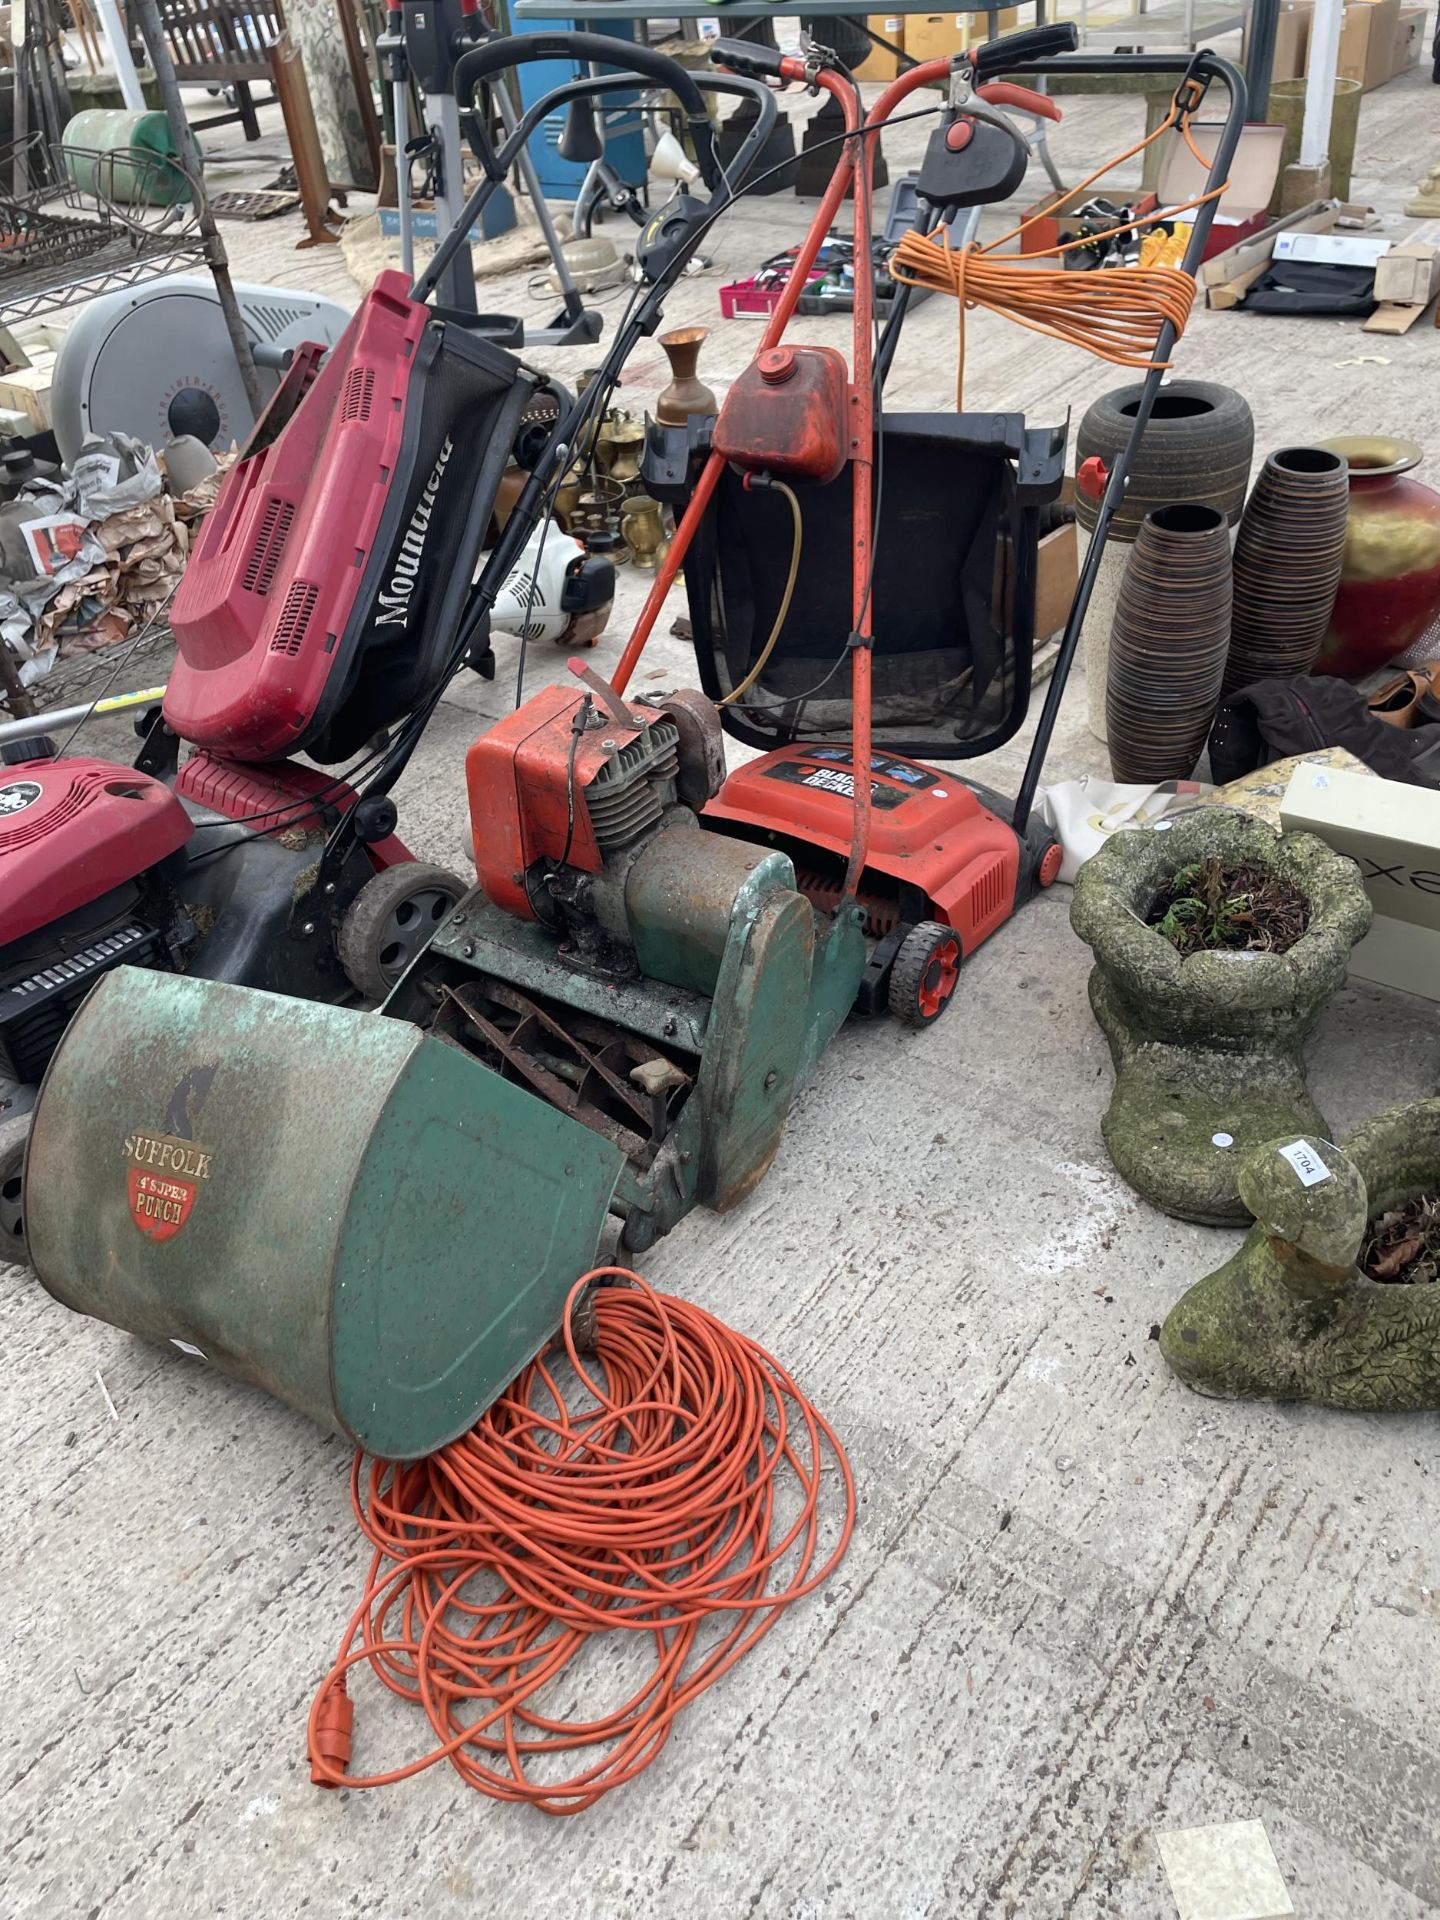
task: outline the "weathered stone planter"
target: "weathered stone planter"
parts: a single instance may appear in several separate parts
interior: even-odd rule
[[[1109,1041],[1117,1082],[1101,1128],[1117,1170],[1145,1198],[1168,1214],[1208,1224],[1245,1224],[1249,1217],[1238,1190],[1238,1170],[1248,1152],[1279,1134],[1329,1131],[1307,1091],[1302,1044],[1325,1004],[1345,977],[1350,948],[1368,929],[1372,912],[1357,867],[1310,834],[1278,835],[1246,815],[1206,808],[1159,827],[1120,832],[1080,870],[1072,903],[1071,925],[1095,954],[1089,989],[1092,1008]],[[1227,864],[1256,859],[1291,879],[1305,897],[1310,920],[1302,937],[1284,954],[1207,951],[1184,958],[1145,918],[1175,870],[1215,854]]]
[[[1239,1187],[1257,1221],[1236,1256],[1192,1287],[1168,1315],[1161,1334],[1161,1351],[1176,1374],[1196,1391],[1219,1397],[1306,1401],[1330,1407],[1369,1410],[1440,1410],[1440,1284],[1390,1284],[1371,1281],[1356,1266],[1368,1219],[1419,1194],[1440,1189],[1440,1099],[1391,1108],[1357,1130],[1343,1151],[1315,1138],[1275,1140],[1244,1162]]]

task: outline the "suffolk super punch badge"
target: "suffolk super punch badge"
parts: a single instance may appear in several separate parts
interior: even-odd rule
[[[201,1181],[209,1177],[212,1154],[195,1142],[163,1134],[136,1132],[125,1139],[129,1209],[137,1229],[153,1240],[164,1241],[176,1236],[188,1219]]]

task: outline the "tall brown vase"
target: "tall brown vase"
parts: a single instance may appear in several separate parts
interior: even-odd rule
[[[1130,551],[1111,632],[1106,699],[1107,734],[1113,776],[1128,783],[1190,778],[1203,748],[1218,704],[1230,635],[1232,607],[1229,533],[1225,514],[1210,506],[1189,504],[1164,507],[1147,516]]]
[[[691,416],[715,414],[719,409],[716,397],[711,389],[698,379],[696,371],[701,348],[709,332],[701,326],[672,330],[657,340],[670,364],[672,379],[657,398],[656,417],[663,424],[684,426]]]
[[[1348,477],[1345,459],[1320,447],[1291,447],[1269,454],[1250,494],[1240,522],[1234,554],[1234,602],[1231,641],[1223,688],[1226,694],[1259,679],[1307,674],[1314,666],[1331,617],[1341,573],[1348,517]]]

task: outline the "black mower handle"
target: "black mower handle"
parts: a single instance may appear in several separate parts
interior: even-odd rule
[[[1080,43],[1078,25],[1072,21],[1051,23],[988,41],[973,51],[969,57],[977,75],[982,77],[1015,69],[1023,69],[1034,61],[1077,50]]]
[[[720,185],[721,175],[705,103],[692,75],[675,60],[655,49],[608,35],[575,30],[495,37],[463,53],[455,64],[452,85],[461,113],[472,107],[476,85],[499,71],[540,60],[573,60],[639,74],[674,92],[686,114],[702,179],[712,192]]]
[[[780,78],[782,56],[779,49],[759,42],[727,38],[720,38],[710,44],[708,50],[713,61],[731,72],[751,78]]]

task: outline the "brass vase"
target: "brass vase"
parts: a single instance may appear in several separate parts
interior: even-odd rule
[[[597,463],[604,474],[618,483],[623,491],[631,490],[639,479],[640,459],[645,437],[644,426],[626,411],[617,410],[608,415],[597,437],[595,451]]]
[[[625,503],[620,528],[636,568],[648,571],[656,570],[662,562],[669,545],[665,532],[660,504],[648,496],[635,494]]]
[[[662,424],[683,426],[694,415],[712,415],[718,412],[718,403],[712,390],[698,379],[696,371],[701,348],[708,335],[708,329],[699,326],[674,330],[660,336],[658,342],[669,360],[672,379],[659,395],[656,405],[656,417]]]

